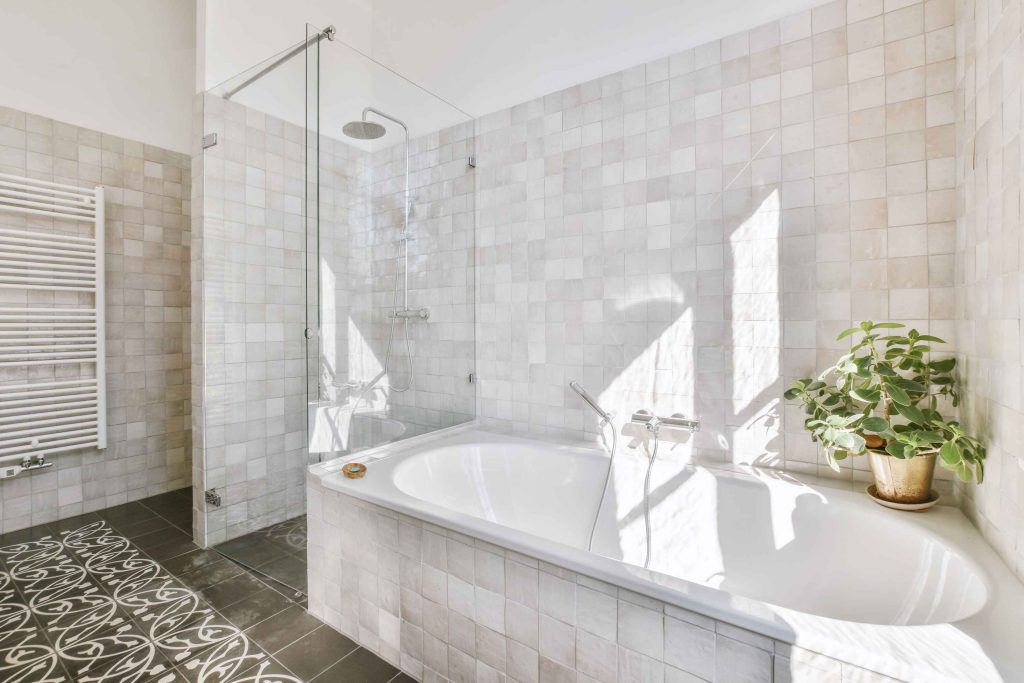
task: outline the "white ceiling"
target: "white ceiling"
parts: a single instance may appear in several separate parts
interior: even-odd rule
[[[822,2],[813,0],[571,0],[374,0],[372,20],[372,53],[375,58],[476,116],[482,115],[760,25]]]
[[[818,0],[631,0],[298,0],[199,0],[205,40],[200,56],[202,81],[207,89],[303,39],[306,23],[336,26],[339,38],[388,68],[378,65],[337,43],[324,43],[321,52],[321,83],[322,131],[329,134],[335,119],[354,118],[367,103],[408,118],[415,135],[462,120],[463,114],[434,100],[387,69],[392,70],[475,117],[778,19],[822,2]],[[258,98],[268,112],[300,123],[303,115],[294,111],[304,100],[301,68],[296,64],[286,75],[262,85],[266,95]]]

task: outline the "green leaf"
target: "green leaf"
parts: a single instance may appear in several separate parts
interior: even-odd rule
[[[875,367],[875,372],[881,376],[886,377],[898,377],[897,373],[893,369],[890,364],[886,363],[878,363]]]
[[[961,462],[956,466],[955,470],[958,478],[965,482],[969,482],[971,479],[971,471],[965,462]]]
[[[835,442],[838,446],[847,451],[858,452],[862,451],[864,446],[864,442],[863,438],[850,432],[842,432],[836,435]]]
[[[798,390],[794,389],[790,389],[784,392],[784,398],[787,400],[792,400],[796,398],[799,394]]]
[[[890,441],[885,448],[886,452],[893,456],[901,459],[905,457],[906,445],[898,441]]]
[[[952,357],[934,361],[928,364],[934,372],[949,372],[953,370],[956,364],[956,359]]]
[[[919,425],[923,425],[927,422],[925,416],[921,410],[911,405],[902,405],[898,403],[895,406],[898,413],[911,422]]]
[[[851,391],[850,396],[854,399],[861,402],[871,404],[877,403],[881,397],[880,391],[876,389],[869,389],[859,388]]]
[[[906,391],[910,392],[923,393],[925,389],[924,385],[917,381],[900,378],[892,382],[898,385]]]
[[[916,338],[921,341],[946,344],[946,341],[938,337],[930,335],[921,335]]]
[[[886,388],[887,392],[892,400],[896,403],[902,405],[909,405],[912,403],[906,392],[898,386],[892,383],[887,383]]]
[[[876,323],[872,326],[877,329],[896,329],[903,328],[906,326],[902,323],[890,322],[883,322],[881,323]]]
[[[831,469],[832,469],[836,472],[841,472],[841,469],[837,461],[836,455],[832,449],[826,449],[826,459]]]
[[[838,341],[850,336],[851,335],[857,333],[861,331],[861,329],[857,327],[849,328],[841,332],[836,339]]]
[[[878,433],[886,431],[889,427],[889,423],[885,418],[874,416],[863,419],[861,423],[861,428],[865,431],[872,433]]]
[[[942,461],[945,465],[950,467],[954,466],[963,459],[959,446],[953,441],[947,441],[940,446],[939,454]]]

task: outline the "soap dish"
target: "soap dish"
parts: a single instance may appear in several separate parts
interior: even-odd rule
[[[345,478],[356,479],[362,478],[365,474],[367,469],[366,465],[359,463],[347,463],[341,468]]]
[[[866,489],[867,494],[877,503],[888,508],[905,511],[921,512],[927,510],[936,505],[941,495],[934,490],[930,490],[929,500],[919,503],[901,503],[883,499],[878,496],[875,484],[871,484]]]

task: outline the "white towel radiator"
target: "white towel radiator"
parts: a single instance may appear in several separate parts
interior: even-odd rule
[[[0,463],[19,461],[28,469],[40,465],[48,455],[90,447],[105,449],[107,440],[106,419],[104,281],[104,188],[88,189],[0,173]]]

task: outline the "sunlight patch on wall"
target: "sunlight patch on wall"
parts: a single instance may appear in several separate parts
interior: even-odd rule
[[[729,243],[733,266],[730,298],[732,411],[727,421],[731,439],[731,457],[734,462],[751,462],[775,455],[779,450],[780,425],[777,417],[780,407],[781,362],[782,330],[779,273],[781,210],[779,190],[774,188],[761,202],[757,209],[730,234]]]

